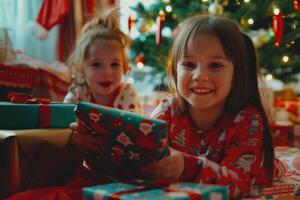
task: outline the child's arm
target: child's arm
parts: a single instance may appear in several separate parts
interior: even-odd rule
[[[70,128],[73,132],[72,138],[71,139],[71,143],[79,150],[86,153],[98,152],[101,147],[102,143],[102,140],[89,134],[82,126],[80,126],[75,122],[71,124],[70,123]]]
[[[247,194],[257,178],[263,179],[265,172],[261,164],[262,162],[262,155],[263,121],[260,115],[256,110],[252,111],[249,113],[245,113],[245,118],[239,123],[228,130],[227,135],[225,154],[222,160],[218,163],[209,160],[203,157],[181,154],[184,159],[180,158],[180,154],[175,156],[171,155],[168,159],[164,159],[150,165],[145,169],[141,170],[146,177],[157,179],[167,179],[172,180],[179,179],[183,181],[188,181],[212,184],[225,185],[229,187],[231,197],[241,197]],[[170,168],[173,172],[169,172]],[[258,119],[253,121],[253,118]],[[170,165],[173,165],[172,169]],[[178,174],[181,174],[179,178]]]
[[[244,112],[240,112],[233,121],[233,125],[227,130],[226,145],[223,159],[218,164],[207,159],[203,158],[201,160],[194,158],[194,162],[190,157],[190,163],[197,162],[198,167],[200,167],[199,173],[194,177],[194,181],[206,183],[211,183],[228,186],[230,191],[230,196],[240,198],[248,194],[254,183],[259,183],[263,184],[266,183],[266,169],[262,166],[263,160],[263,149],[262,145],[263,139],[263,120],[261,114],[255,108],[247,108]],[[189,166],[188,162],[185,166]]]
[[[155,179],[176,180],[178,180],[183,172],[185,163],[184,161],[184,157],[182,153],[174,149],[170,149],[170,156],[166,157],[166,158],[151,164],[150,164],[146,167],[141,169],[141,173],[147,178]]]

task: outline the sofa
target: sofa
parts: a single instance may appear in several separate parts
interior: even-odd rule
[[[74,176],[77,166],[80,162],[80,155],[76,149],[69,142],[71,134],[71,130],[66,128],[64,129],[43,129],[21,130],[0,130],[0,199],[2,199],[16,193],[40,187],[66,184]]]

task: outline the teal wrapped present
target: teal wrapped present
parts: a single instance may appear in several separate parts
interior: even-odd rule
[[[228,192],[225,186],[211,185],[207,185],[195,183],[181,183],[159,184],[138,184],[116,183],[111,183],[109,184],[101,185],[83,188],[83,200],[95,200],[99,199],[106,200],[133,200],[137,199],[150,200],[212,200],[228,200]]]
[[[70,123],[75,121],[76,117],[74,112],[75,104],[52,103],[46,104],[42,104],[38,103],[36,104],[16,103],[4,102],[0,102],[0,129],[15,130],[24,129],[47,128],[65,128],[69,127]]]
[[[78,120],[79,126],[86,129],[90,133],[96,137],[101,138],[102,144],[100,150],[95,154],[90,154],[86,155],[86,161],[93,170],[104,172],[117,178],[124,179],[138,178],[140,167],[149,163],[159,160],[168,155],[168,141],[167,126],[165,121],[151,118],[131,112],[98,105],[86,102],[79,102],[75,110]]]

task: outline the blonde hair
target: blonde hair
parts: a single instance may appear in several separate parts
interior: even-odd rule
[[[70,86],[70,90],[74,89],[74,87],[81,86],[86,86],[86,83],[84,71],[84,62],[87,58],[87,54],[90,47],[96,40],[102,39],[109,40],[113,40],[119,42],[122,48],[123,65],[124,69],[124,74],[128,73],[129,69],[129,61],[127,56],[125,50],[129,45],[130,41],[129,37],[122,32],[120,28],[119,19],[119,7],[112,7],[102,12],[104,13],[98,15],[86,23],[83,27],[78,41],[72,54],[69,58],[67,62],[70,69],[70,73],[72,78],[72,85]]]

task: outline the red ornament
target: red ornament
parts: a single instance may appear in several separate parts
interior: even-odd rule
[[[162,38],[161,33],[161,29],[162,31],[163,24],[165,20],[165,14],[162,10],[161,12],[160,10],[159,15],[156,19],[156,23],[157,27],[156,32],[156,44],[160,44]]]
[[[275,39],[275,43],[276,47],[279,47],[281,43],[283,34],[284,25],[284,21],[282,13],[281,12],[273,16],[273,21],[272,25],[274,33]]]
[[[128,28],[129,32],[130,32],[135,23],[135,19],[134,16],[130,15],[128,19]]]
[[[295,10],[298,11],[300,11],[300,1],[298,0],[293,0]]]
[[[145,64],[145,58],[143,54],[140,54],[136,56],[135,61],[136,65],[137,63],[141,63]]]

